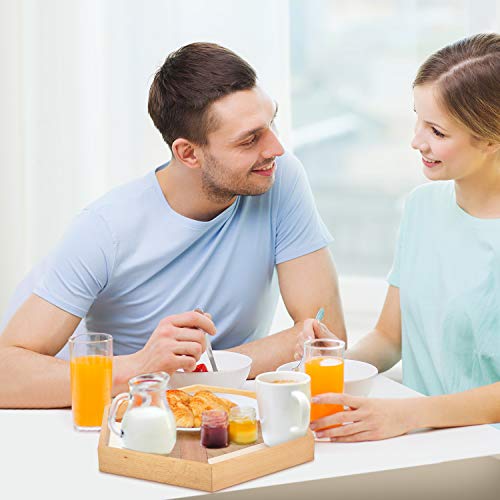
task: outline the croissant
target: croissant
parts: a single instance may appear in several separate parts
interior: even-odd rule
[[[181,402],[186,405],[187,404],[188,405],[191,398],[191,395],[184,391],[180,390],[168,390],[167,393],[167,398],[169,402],[169,405],[171,400],[177,400]]]
[[[204,411],[211,410],[221,410],[225,411],[225,407],[214,399],[211,395],[207,397],[207,395],[201,395],[197,394],[190,400],[190,407],[193,413],[194,417],[194,426],[197,427],[201,425],[201,416]]]
[[[168,390],[166,394],[167,400],[175,418],[177,427],[182,427],[189,428],[194,427],[194,416],[192,411],[188,405],[191,398],[189,394],[179,390]]]
[[[207,404],[221,405],[221,401],[220,398],[210,391],[206,390],[201,390],[203,391],[199,391],[194,394],[193,398],[198,398],[203,401]]]
[[[188,428],[195,427],[194,423],[195,423],[194,415],[191,409],[187,406],[179,402],[172,410],[175,418],[177,427],[181,427]]]
[[[212,410],[222,410],[228,412],[233,407],[237,405],[233,402],[217,396],[210,391],[198,391],[193,397],[181,390],[167,390],[167,400],[176,420],[177,427],[185,427],[183,428],[198,427],[201,425],[201,416],[203,411]]]
[[[232,407],[236,406],[236,404],[229,400],[217,396],[210,391],[200,391],[195,393],[194,397],[197,397],[205,401],[207,405],[213,405],[217,407],[216,409],[222,409],[229,412]]]
[[[222,404],[225,408],[226,412],[228,412],[229,414],[230,409],[238,405],[235,404],[235,403],[227,399],[220,397],[219,398],[219,399]]]

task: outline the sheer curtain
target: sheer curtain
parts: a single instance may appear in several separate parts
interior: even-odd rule
[[[50,251],[79,209],[114,186],[141,175],[170,158],[168,150],[147,114],[147,96],[152,76],[169,52],[192,41],[213,41],[232,49],[254,65],[264,87],[280,104],[279,128],[286,144],[290,131],[289,35],[288,0],[241,2],[222,0],[211,2],[200,0],[149,0],[145,2],[130,0],[1,0],[0,5],[0,56],[2,63],[2,77],[0,81],[1,136],[0,161],[0,218],[1,224],[0,269],[3,285],[0,290],[0,316],[16,285],[27,271]]]

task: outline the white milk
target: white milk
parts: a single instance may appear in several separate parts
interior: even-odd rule
[[[175,420],[171,412],[168,412],[161,408],[152,406],[133,408],[126,412],[123,418],[122,424],[123,436],[122,438],[124,446],[129,449],[150,453],[167,454],[171,452],[176,442],[176,425]]]

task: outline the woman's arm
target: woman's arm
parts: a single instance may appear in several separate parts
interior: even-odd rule
[[[433,427],[437,428],[495,423],[500,422],[500,381],[494,383],[459,393],[421,398],[416,398],[412,401],[415,410],[413,428],[424,428]]]
[[[483,424],[500,422],[500,380],[499,382],[460,393],[439,396],[395,399],[383,399],[355,397],[345,394],[327,394],[316,396],[313,401],[325,404],[341,404],[351,409],[317,420],[311,424],[311,429],[320,429],[334,425],[345,424],[339,427],[317,432],[319,437],[329,437],[333,440],[346,442],[383,439],[400,435],[421,428],[437,428]],[[368,362],[375,365],[381,371],[385,371],[395,364],[401,358],[401,322],[399,289],[390,285],[383,309],[375,329],[364,337],[346,352],[346,357]],[[313,331],[317,337],[333,336],[326,328],[308,319],[304,329],[305,335]]]
[[[386,371],[398,362],[401,358],[401,321],[399,288],[389,286],[385,302],[375,329],[363,337],[351,348],[346,351],[345,357],[370,363],[376,366],[379,372]],[[299,335],[295,351],[295,359],[301,359],[304,341],[311,338],[338,338],[324,326],[315,320],[309,319],[304,322],[303,332]]]
[[[440,428],[495,423],[500,422],[500,382],[455,394],[438,396],[395,399],[377,399],[356,397],[345,394],[323,394],[313,398],[313,402],[328,404],[341,404],[351,409],[320,419],[311,424],[312,429],[321,429],[332,425],[345,424],[328,430],[317,432],[318,437],[329,437],[332,441],[349,442],[384,439],[404,434],[410,431],[422,428]]]
[[[401,357],[401,323],[400,300],[399,288],[393,286],[389,286],[387,293],[385,302],[378,321],[374,330],[364,336],[351,348],[346,351],[345,357],[349,359],[353,359],[367,362],[373,364],[381,372],[386,371],[400,361]]]

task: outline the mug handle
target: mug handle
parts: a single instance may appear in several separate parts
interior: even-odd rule
[[[123,430],[118,428],[116,424],[116,414],[119,404],[124,400],[129,398],[129,393],[121,393],[115,397],[110,408],[108,419],[108,425],[109,429],[119,437],[123,437]]]
[[[296,390],[291,392],[291,396],[298,402],[300,409],[301,414],[300,425],[298,426],[294,426],[289,430],[293,433],[297,433],[302,432],[307,428],[309,424],[310,414],[310,402],[306,395],[301,391]]]

